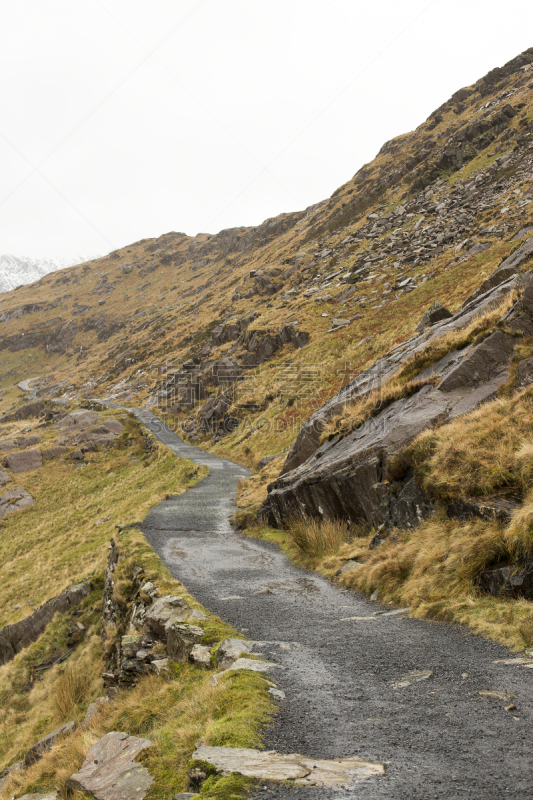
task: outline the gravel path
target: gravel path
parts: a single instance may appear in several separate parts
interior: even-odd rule
[[[159,504],[142,524],[145,535],[173,572],[200,602],[254,640],[262,641],[259,651],[281,666],[271,674],[286,697],[279,701],[279,714],[265,738],[266,747],[284,753],[298,752],[316,758],[336,758],[356,755],[386,764],[386,775],[363,782],[350,789],[303,789],[271,784],[257,790],[254,797],[314,800],[343,797],[396,800],[428,800],[432,798],[488,800],[505,797],[523,800],[533,796],[532,729],[533,669],[492,663],[513,656],[506,648],[475,636],[458,627],[395,616],[374,616],[375,612],[387,610],[353,592],[343,591],[318,575],[292,566],[276,546],[244,536],[232,530],[227,517],[232,513],[237,479],[249,473],[242,467],[186,444],[149,412],[136,412],[143,423],[178,454],[210,467],[210,475],[187,493]],[[433,670],[432,678],[399,689],[390,685],[411,670]],[[480,690],[500,690],[515,694],[516,711],[505,712],[508,701],[481,697]]]

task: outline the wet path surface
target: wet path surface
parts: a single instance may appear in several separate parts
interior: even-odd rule
[[[136,412],[140,420],[178,455],[209,466],[210,475],[187,493],[159,504],[142,524],[145,535],[175,575],[200,602],[252,639],[264,642],[257,651],[281,665],[270,674],[285,695],[273,728],[266,733],[265,746],[283,753],[297,752],[316,758],[336,758],[356,755],[386,764],[386,775],[343,789],[293,788],[271,784],[257,790],[254,798],[319,799],[353,797],[397,800],[525,798],[533,797],[532,729],[533,669],[492,663],[513,656],[506,648],[474,636],[456,627],[399,617],[373,616],[376,611],[387,610],[352,592],[342,591],[321,577],[291,565],[275,545],[248,538],[232,530],[229,523],[238,479],[248,474],[244,468],[188,445],[149,412]],[[431,679],[398,689],[390,685],[411,670],[433,670]],[[480,690],[500,690],[514,694],[517,711],[505,712],[508,701],[480,697]]]

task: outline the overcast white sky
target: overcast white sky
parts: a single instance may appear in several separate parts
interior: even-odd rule
[[[2,0],[0,23],[1,106],[0,125],[0,252],[51,258],[103,254],[141,238],[157,236],[171,230],[195,233],[260,222],[283,211],[299,210],[326,197],[375,155],[384,141],[414,128],[454,92],[533,45],[533,7],[530,0],[372,0],[63,0]]]

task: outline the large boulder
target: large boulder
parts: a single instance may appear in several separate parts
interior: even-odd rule
[[[136,761],[137,755],[153,745],[150,740],[127,735],[121,732],[112,732],[107,734],[90,748],[80,770],[69,778],[66,782],[67,789],[72,791],[87,792],[99,800],[143,800],[155,781],[147,770]]]
[[[0,496],[0,519],[11,513],[13,513],[28,508],[34,504],[34,498],[22,487],[16,487]],[[8,475],[4,471],[2,475]]]
[[[516,339],[513,335],[497,330],[478,345],[470,345],[449,353],[414,377],[420,388],[410,397],[401,397],[380,410],[377,405],[373,416],[356,429],[333,434],[320,445],[321,433],[325,424],[343,411],[345,406],[375,391],[378,399],[381,385],[398,371],[404,361],[425,347],[422,334],[394,350],[357,378],[307,421],[290,452],[280,478],[268,487],[269,495],[259,514],[272,525],[283,527],[289,518],[302,514],[309,517],[341,518],[373,525],[413,527],[433,511],[432,503],[409,474],[398,481],[392,480],[387,467],[390,458],[396,455],[422,431],[468,412],[496,396],[500,385],[507,380]],[[436,325],[429,341],[464,327],[478,314],[496,304],[509,291],[527,281],[523,301],[515,304],[512,316],[527,317],[533,325],[533,282],[529,273],[515,277],[474,301],[451,319]],[[530,371],[524,369],[521,375],[525,381]]]
[[[79,409],[79,410],[73,411],[61,419],[55,426],[57,429],[73,431],[76,430],[82,430],[93,425],[101,419],[101,415],[97,412],[90,410]]]
[[[43,463],[43,458],[40,450],[30,450],[22,452],[9,454],[4,460],[4,465],[15,474],[31,471],[34,471],[41,468]]]
[[[452,313],[441,304],[437,304],[429,309],[422,318],[416,329],[417,332],[422,331],[431,326],[443,320],[452,318]]]
[[[0,417],[0,423],[23,420],[26,419],[39,416],[44,412],[45,408],[43,401],[37,400],[25,404],[10,414]]]

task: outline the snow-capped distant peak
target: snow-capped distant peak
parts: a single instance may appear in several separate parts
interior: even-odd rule
[[[36,282],[45,275],[56,270],[82,263],[88,259],[81,256],[70,259],[35,259],[23,256],[6,255],[0,255],[0,293],[9,291],[19,286]]]

